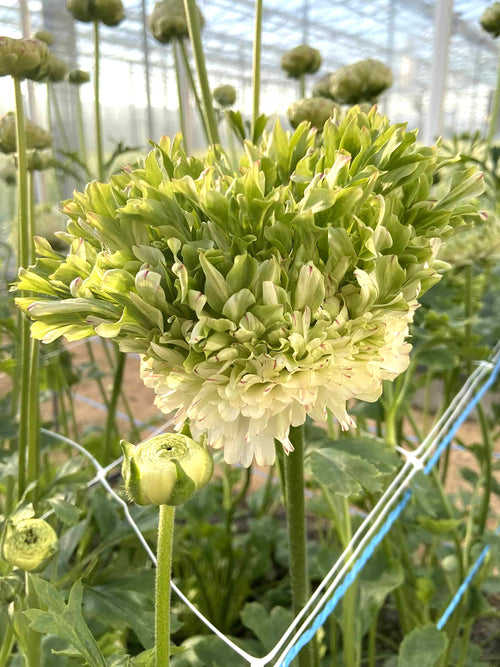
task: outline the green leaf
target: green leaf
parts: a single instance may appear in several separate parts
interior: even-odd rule
[[[30,622],[30,627],[34,630],[43,634],[53,634],[67,641],[91,667],[106,667],[106,662],[95,640],[82,615],[82,604],[83,588],[80,580],[76,581],[70,592],[67,605],[62,596],[52,584],[38,577],[32,576],[33,585],[40,601],[47,607],[46,611],[38,609],[30,609],[24,612]]]
[[[407,635],[404,639],[400,647],[398,658],[397,667],[435,667],[437,662],[441,657],[446,649],[448,644],[448,639],[446,633],[438,630],[432,623],[422,628],[416,629]]]
[[[444,535],[453,532],[463,524],[463,519],[436,519],[426,516],[422,516],[417,519],[419,524],[423,526],[428,531],[436,535]]]
[[[277,643],[293,620],[293,615],[290,611],[280,607],[274,607],[269,614],[264,606],[256,602],[245,604],[241,614],[241,618],[244,625],[251,630],[260,641],[266,651],[270,651]]]
[[[48,502],[59,520],[68,525],[73,525],[78,521],[80,514],[80,510],[74,505],[58,497],[50,498]]]
[[[378,553],[371,558],[365,567],[360,578],[359,593],[359,607],[361,615],[362,630],[362,634],[367,633],[372,623],[376,622],[376,617],[385,600],[390,593],[404,582],[404,572],[400,563],[395,560],[388,562],[382,554]]]

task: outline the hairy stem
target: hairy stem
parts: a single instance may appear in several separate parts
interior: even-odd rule
[[[111,397],[109,403],[106,426],[104,449],[104,458],[105,462],[110,462],[112,455],[112,449],[113,439],[117,431],[115,423],[118,400],[121,392],[126,358],[126,354],[117,351],[117,361]]]
[[[156,661],[156,667],[170,667],[170,583],[172,567],[172,556],[174,521],[174,508],[166,505],[161,505],[159,515],[156,584],[155,615]]]

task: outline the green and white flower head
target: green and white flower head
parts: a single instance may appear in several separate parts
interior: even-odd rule
[[[53,528],[43,519],[30,518],[8,522],[2,545],[2,558],[12,566],[31,572],[38,572],[43,570],[58,550],[58,538]]]
[[[320,134],[304,122],[292,133],[285,133],[278,122],[258,147],[246,141],[237,173],[233,171],[218,146],[211,148],[204,159],[185,156],[179,134],[171,141],[164,137],[145,160],[144,166],[113,177],[107,185],[94,182],[63,205],[70,220],[63,237],[70,246],[67,257],[55,252],[44,239],[36,239],[37,265],[20,270],[18,288],[32,293],[15,301],[34,321],[31,335],[48,343],[63,335],[72,341],[96,334],[116,340],[122,351],[141,354],[143,381],[155,391],[158,408],[173,415],[178,430],[188,421],[195,441],[204,433],[210,446],[223,448],[226,462],[271,464],[275,457],[275,438],[290,452],[289,428],[303,423],[308,415],[324,422],[329,408],[345,430],[353,423],[345,407],[350,398],[374,401],[381,395],[382,381],[394,378],[406,368],[411,346],[406,337],[420,295],[439,279],[435,257],[441,240],[456,228],[477,218],[477,208],[469,202],[483,190],[483,176],[472,167],[451,182],[449,191],[437,199],[430,190],[440,163],[436,147],[421,147],[403,124],[393,125],[373,108],[367,116],[354,107],[340,122],[331,119]]]
[[[141,505],[161,505],[176,506],[185,502],[208,483],[212,476],[214,468],[213,460],[206,446],[197,442],[185,435],[168,433],[150,439],[136,446],[124,441],[121,443],[124,455],[122,470],[126,490],[131,500]]]

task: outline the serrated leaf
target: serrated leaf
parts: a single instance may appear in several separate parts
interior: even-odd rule
[[[59,519],[64,523],[68,525],[73,525],[78,521],[80,514],[80,510],[74,505],[60,498],[52,498],[48,501],[58,519]]]

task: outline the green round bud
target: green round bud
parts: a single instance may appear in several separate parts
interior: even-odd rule
[[[53,528],[44,519],[25,519],[17,522],[10,522],[7,527],[3,544],[2,553],[3,559],[12,566],[31,572],[38,572],[44,570],[51,558],[58,552],[58,538]]]
[[[136,446],[124,441],[121,443],[124,455],[122,470],[126,490],[131,500],[140,505],[162,505],[175,506],[183,503],[209,482],[213,472],[213,460],[207,448],[185,435],[169,433],[152,438]]]
[[[24,588],[24,573],[20,570],[15,570],[4,576],[0,577],[0,604],[7,605],[17,600],[20,596]]]
[[[94,10],[96,17],[106,25],[112,27],[116,26],[124,20],[125,16],[125,12],[122,0],[93,0]]]
[[[149,24],[153,37],[159,42],[164,44],[169,43],[173,38],[182,39],[188,36],[188,24],[185,12],[183,0],[161,0],[154,5],[153,11],[149,18]],[[197,8],[200,27],[204,26],[204,18],[198,7]]]
[[[483,29],[491,34],[496,38],[500,35],[500,2],[495,2],[485,9],[480,19],[480,24]]]
[[[233,105],[236,100],[236,89],[231,85],[227,85],[229,84],[219,86],[213,90],[213,97],[214,99],[220,107],[229,107]]]
[[[339,103],[356,104],[363,102],[375,102],[380,94],[392,85],[392,72],[388,67],[379,61],[371,59],[366,59],[341,68],[331,75],[329,87],[330,97]]]
[[[281,59],[281,66],[290,78],[298,78],[305,74],[313,74],[320,68],[322,61],[320,52],[316,49],[307,45],[300,45],[284,53]]]
[[[97,18],[95,14],[94,9],[93,2],[90,0],[67,0],[66,6],[75,19],[75,20],[86,23],[94,21]]]
[[[457,556],[454,554],[450,554],[443,558],[441,565],[444,572],[451,574],[458,571],[459,564]]]
[[[48,31],[44,30],[40,30],[36,32],[35,31],[34,38],[39,41],[43,42],[49,46],[53,44],[54,38],[52,33]]]
[[[287,111],[287,115],[290,122],[295,129],[301,122],[306,121],[321,131],[326,121],[334,115],[335,111],[339,109],[338,105],[331,100],[320,97],[315,97],[311,98],[305,98],[291,104]]]
[[[41,152],[37,150],[34,150],[27,153],[27,165],[28,171],[32,172],[37,171],[44,171],[52,166],[52,157],[50,153],[45,152]]]
[[[17,152],[16,118],[14,112],[9,112],[0,119],[0,151],[7,153],[13,153]],[[26,123],[26,139],[27,149],[44,149],[52,146],[52,138],[50,134],[43,129],[27,120]]]
[[[75,69],[70,71],[68,75],[68,81],[75,85],[80,85],[86,83],[90,81],[90,74],[87,72],[79,69]]]
[[[48,58],[49,54],[47,46],[44,42],[33,39],[15,39],[7,37],[0,37],[0,76],[5,76],[9,75],[21,78],[26,78],[36,80],[40,80],[44,78],[48,71]]]
[[[54,54],[50,52],[48,63],[48,79],[53,83],[60,82],[64,80],[68,72],[68,66],[64,61]]]

